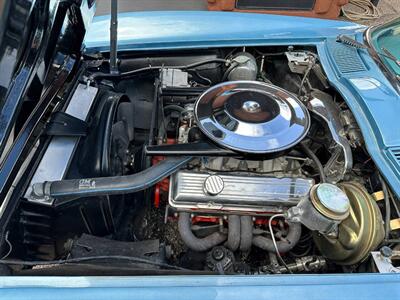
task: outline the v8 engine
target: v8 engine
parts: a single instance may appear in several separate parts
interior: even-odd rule
[[[143,268],[143,259],[159,271],[165,267],[188,271],[251,274],[347,272],[369,270],[370,253],[387,240],[388,229],[383,227],[383,202],[376,201],[377,195],[389,191],[365,148],[362,136],[352,113],[344,100],[329,83],[320,64],[316,49],[304,46],[291,47],[255,47],[144,54],[124,57],[120,63],[121,74],[110,75],[101,63],[88,64],[84,73],[85,83],[78,85],[69,105],[72,112],[77,98],[87,101],[87,113],[79,118],[88,125],[88,132],[72,141],[71,137],[60,136],[52,140],[27,189],[24,203],[20,209],[22,246],[27,256],[48,259],[110,254],[140,257],[142,261],[132,263]],[[54,154],[61,144],[69,148],[54,162]]]

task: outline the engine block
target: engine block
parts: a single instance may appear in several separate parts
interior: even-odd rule
[[[294,177],[276,177],[254,176],[236,174],[214,173],[206,173],[187,171],[180,171],[171,177],[170,186],[169,202],[170,206],[180,211],[185,211],[215,213],[251,214],[266,215],[283,211],[287,208],[298,204],[299,201],[309,196],[309,191],[314,184],[314,180],[310,179]]]

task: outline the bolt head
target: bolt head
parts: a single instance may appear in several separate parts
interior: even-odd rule
[[[392,255],[392,249],[387,246],[383,246],[380,250],[380,254],[385,257],[391,257]]]
[[[212,254],[213,258],[216,260],[220,260],[224,257],[224,253],[222,249],[218,247],[217,247],[213,249]]]

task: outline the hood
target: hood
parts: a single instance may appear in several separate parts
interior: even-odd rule
[[[83,38],[87,27],[94,14],[94,0],[83,0],[79,1],[67,0],[5,0],[0,2],[0,117],[0,152],[3,152],[10,133],[15,127],[23,101],[33,103],[39,99],[46,85],[46,79],[54,66],[59,66],[59,62],[55,63],[60,54],[78,57],[81,51]]]
[[[341,34],[348,34],[353,35],[356,30],[364,31],[366,27],[361,25],[349,22],[317,19],[313,18],[247,13],[218,12],[202,11],[161,11],[157,12],[141,12],[121,13],[118,17],[118,50],[144,50],[167,49],[191,47],[228,46],[239,46],[244,40],[248,46],[267,42],[278,44],[289,40],[293,43],[301,38],[303,45],[305,40],[322,40],[328,37],[335,37]],[[99,16],[94,18],[93,23],[86,37],[85,44],[89,52],[101,51],[109,51],[109,40],[110,16]]]

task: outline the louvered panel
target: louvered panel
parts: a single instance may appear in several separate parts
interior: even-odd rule
[[[392,147],[388,149],[390,154],[399,165],[400,167],[400,147]]]
[[[335,41],[328,41],[328,48],[332,55],[340,72],[343,74],[346,74],[356,72],[366,71],[366,68],[356,48],[339,43]]]

